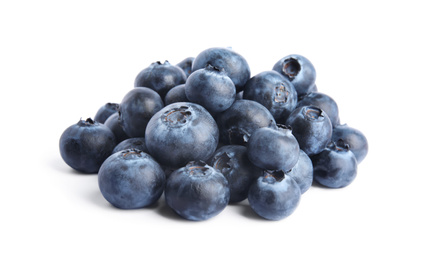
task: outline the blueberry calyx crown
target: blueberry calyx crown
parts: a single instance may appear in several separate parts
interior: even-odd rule
[[[263,178],[263,182],[265,182],[271,184],[275,183],[276,182],[280,182],[285,179],[285,172],[282,170],[265,170],[264,173]]]
[[[335,151],[340,152],[346,152],[350,150],[350,145],[347,143],[342,139],[338,139],[337,141],[333,141],[328,144],[328,148]]]
[[[208,165],[203,161],[191,161],[185,166],[187,174],[194,176],[204,176],[208,174],[209,172],[210,166]]]
[[[297,60],[293,58],[289,58],[289,59],[284,60],[283,64],[282,71],[289,79],[291,81],[296,77],[301,69],[301,66]]]
[[[169,60],[165,60],[165,62],[163,63],[160,61],[153,62],[151,65],[155,65],[153,66],[160,65],[169,65],[171,64],[167,61]]]
[[[288,98],[289,94],[289,92],[283,83],[281,83],[277,85],[275,88],[274,97],[274,101],[277,103],[282,104],[287,103]]]
[[[225,74],[225,71],[223,67],[214,66],[208,63],[205,67],[206,71],[207,70],[218,72],[224,72]]]
[[[230,129],[229,128],[228,132],[230,143],[231,144],[237,144],[242,145],[248,143],[251,134],[241,128],[234,127]]]
[[[231,157],[225,152],[223,152],[218,158],[215,163],[213,167],[221,172],[224,173],[231,168],[231,164],[230,163]]]
[[[92,126],[96,124],[96,122],[90,118],[88,118],[85,120],[80,119],[80,121],[78,123],[79,126]]]
[[[163,120],[172,126],[180,126],[185,124],[189,121],[192,114],[190,110],[189,112],[189,107],[185,106],[181,106],[181,107],[176,108],[166,111],[163,115]]]
[[[312,121],[320,121],[324,120],[323,110],[320,109],[320,108],[313,106],[305,106],[303,110],[303,114],[306,119]]]
[[[130,148],[132,149],[128,149],[121,151],[122,158],[125,159],[133,159],[138,157],[142,157],[142,151],[134,148]]]

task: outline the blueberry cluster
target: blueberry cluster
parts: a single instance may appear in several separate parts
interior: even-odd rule
[[[86,173],[98,173],[99,188],[104,198],[114,206],[123,209],[141,208],[154,204],[164,192],[166,204],[181,217],[190,220],[205,220],[217,215],[230,203],[236,203],[247,199],[252,209],[261,217],[271,220],[279,220],[287,217],[296,209],[302,194],[308,190],[314,181],[325,187],[341,188],[350,184],[357,175],[357,166],[365,157],[368,151],[368,143],[361,131],[340,123],[338,105],[331,97],[318,91],[315,82],[317,73],[311,62],[301,55],[289,55],[277,61],[272,70],[262,72],[251,77],[250,68],[244,57],[228,48],[208,48],[193,58],[187,58],[176,65],[171,65],[168,61],[153,63],[138,74],[135,80],[135,87],[127,93],[119,104],[107,103],[98,110],[94,119],[81,120],[64,131],[60,139],[60,152],[64,161],[75,170]]]

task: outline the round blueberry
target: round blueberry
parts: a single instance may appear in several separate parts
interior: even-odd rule
[[[142,151],[146,153],[148,153],[148,151],[145,142],[145,138],[143,137],[137,137],[135,138],[129,138],[125,140],[124,140],[118,144],[116,146],[113,151],[113,153],[128,149],[134,149]]]
[[[242,91],[245,84],[251,75],[250,69],[248,64],[244,57],[232,50],[228,48],[210,48],[201,52],[194,60],[192,66],[192,70],[193,72],[199,69],[205,68],[209,64],[215,67],[223,68],[227,74],[228,77],[232,80],[236,87],[237,92]]]
[[[154,115],[147,126],[145,135],[146,145],[151,155],[160,163],[169,166],[178,168],[184,166],[190,161],[207,160],[215,151],[218,145],[219,135],[217,124],[211,115],[201,106],[197,104],[186,102],[179,102],[168,105]]]
[[[306,192],[311,186],[313,181],[313,166],[311,160],[307,154],[302,150],[300,150],[299,158],[296,164],[295,165],[290,171],[285,174],[287,174],[293,178],[297,183],[298,184],[302,194]]]
[[[167,105],[178,102],[189,102],[186,96],[185,91],[185,84],[181,84],[174,87],[168,91],[164,99],[165,106],[166,105]]]
[[[302,96],[298,101],[297,107],[306,106],[311,105],[309,106],[314,106],[318,107],[324,111],[328,116],[333,126],[339,125],[340,121],[339,116],[339,111],[338,106],[334,99],[328,95],[318,92],[312,92]]]
[[[287,217],[292,214],[298,205],[301,197],[301,192],[299,187],[295,180],[283,172],[285,171],[265,171],[264,176],[259,177],[251,186],[248,195],[248,200],[252,209],[260,216],[269,220],[280,220]]]
[[[230,192],[230,203],[234,203],[242,201],[247,198],[249,188],[253,181],[254,181],[261,175],[262,171],[261,169],[253,165],[249,160],[247,154],[247,149],[245,146],[237,145],[227,145],[221,147],[215,152],[210,161],[210,165],[217,170],[221,172],[228,181]]]
[[[179,66],[171,65],[167,60],[163,63],[159,61],[153,63],[149,66],[141,71],[136,77],[135,82],[135,87],[146,87],[150,88],[154,90],[163,98],[170,89],[180,84],[184,84],[186,80],[186,76],[183,70]]]
[[[332,135],[332,124],[326,113],[318,107],[310,106],[297,107],[291,114],[286,121],[286,125],[291,127],[293,135],[295,136],[301,149],[310,156],[319,153],[325,149],[326,145],[330,142]]]
[[[118,108],[119,104],[115,103],[107,103],[99,109],[96,114],[94,118],[94,120],[99,122],[103,124],[112,114],[117,113]]]
[[[194,57],[190,57],[186,58],[177,64],[175,65],[181,68],[184,72],[187,78],[189,77],[189,76],[192,72],[192,64],[194,60]]]
[[[232,105],[235,100],[236,94],[236,88],[232,81],[223,70],[217,67],[213,67],[212,65],[207,65],[206,68],[197,70],[190,75],[185,84],[185,93],[188,100],[201,105],[213,114],[227,110]]]
[[[120,124],[119,115],[119,113],[114,113],[105,121],[104,125],[105,125],[112,131],[116,138],[117,143],[119,143],[129,138],[129,137],[125,132]]]
[[[271,113],[277,122],[287,118],[291,111],[296,107],[297,101],[297,94],[295,89],[289,81],[280,74],[274,71],[266,71],[260,73],[248,80],[244,88],[243,98],[256,101],[265,106]]]
[[[351,183],[355,178],[357,174],[357,163],[355,155],[349,150],[349,146],[341,139],[336,143],[332,142],[327,146],[325,150],[318,154],[311,157],[314,171],[314,180],[324,186],[331,188],[340,188],[345,187]]]
[[[284,76],[292,83],[296,90],[298,96],[314,91],[315,86],[316,74],[315,68],[309,60],[303,56],[294,54],[283,57],[274,65],[273,69]]]
[[[98,174],[98,182],[100,190],[106,200],[116,207],[123,209],[134,209],[148,206],[156,202],[162,194],[165,186],[165,174],[157,162],[149,155],[140,150],[132,149],[128,149],[112,154],[102,165]]]
[[[206,220],[219,214],[228,204],[230,196],[230,192],[228,182],[224,176],[220,172],[203,162],[190,162],[185,166],[173,172],[168,179],[165,190],[165,198],[167,205],[183,218],[196,221]]]
[[[80,120],[78,123],[71,126],[66,129],[61,136],[59,144],[61,156],[66,163],[75,170],[86,173],[96,173],[106,158],[109,156],[116,145],[116,138],[110,129],[104,125],[89,118],[86,120]]]
[[[349,149],[352,151],[356,158],[358,164],[363,161],[366,156],[368,152],[368,143],[367,139],[363,133],[357,129],[350,127],[346,124],[338,125],[333,128],[332,141],[337,142],[341,138],[345,143],[349,145]]]
[[[164,107],[163,101],[157,92],[149,88],[143,87],[133,89],[127,93],[121,102],[119,106],[119,116],[120,124],[127,135],[131,137],[143,137],[145,133],[146,126],[153,115]]]

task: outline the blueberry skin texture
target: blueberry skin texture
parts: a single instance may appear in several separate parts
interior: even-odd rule
[[[269,110],[258,102],[250,100],[236,100],[231,107],[217,116],[217,121],[219,128],[221,142],[227,145],[230,144],[246,145],[252,133],[256,130],[262,127],[267,127],[276,128],[276,122]]]
[[[275,221],[283,219],[292,214],[298,205],[301,197],[301,191],[296,181],[289,176],[280,171],[279,173],[266,174],[258,178],[251,186],[248,195],[248,200],[251,207],[258,215],[266,219]]]
[[[362,162],[366,156],[368,152],[368,143],[367,139],[363,133],[359,130],[349,126],[347,124],[339,125],[333,127],[332,141],[336,142],[341,138],[345,143],[349,145],[349,149],[352,151],[356,158],[358,164]]]
[[[205,108],[212,114],[220,113],[228,109],[233,103],[236,97],[236,88],[234,84],[224,71],[211,65],[207,65],[206,68],[194,71],[187,80],[185,84],[185,93],[188,100],[201,105]]]
[[[239,54],[228,48],[224,48],[214,47],[215,48],[210,48],[203,51],[195,58],[192,64],[192,70],[193,72],[199,69],[205,68],[209,64],[215,67],[223,68],[227,74],[228,77],[232,80],[236,87],[237,92],[242,91],[244,86],[251,75],[250,68],[247,62],[244,57]]]
[[[75,170],[85,173],[97,173],[105,159],[109,157],[116,144],[116,138],[110,129],[104,125],[89,118],[86,120],[81,120],[76,124],[70,126],[61,134],[59,145],[61,156],[66,163]]]
[[[134,138],[129,138],[123,141],[116,145],[116,147],[114,148],[112,153],[115,153],[123,150],[130,149],[134,149],[142,151],[146,153],[149,153],[146,146],[144,137],[138,137]]]
[[[219,137],[218,127],[212,116],[201,106],[197,104],[188,102],[180,102],[171,104],[165,107],[153,116],[147,125],[145,137],[146,145],[151,155],[159,162],[167,166],[179,168],[184,166],[190,161],[197,161],[201,160],[205,161],[210,158],[217,148]]]
[[[117,113],[113,114],[103,123],[113,132],[114,136],[115,135],[117,143],[119,143],[129,138],[130,138],[125,132],[120,124],[119,118],[119,114]]]
[[[105,122],[112,114],[117,113],[117,112],[119,105],[120,104],[114,103],[107,103],[99,109],[96,114],[94,118],[94,120],[104,124]]]
[[[186,58],[177,64],[175,65],[181,68],[184,72],[187,78],[189,77],[189,76],[192,72],[192,64],[195,58],[193,57],[190,57]]]
[[[314,170],[314,180],[324,186],[331,188],[342,188],[348,186],[356,178],[357,172],[357,163],[355,155],[350,151],[348,145],[345,146],[331,142],[325,150],[318,154],[311,157]]]
[[[287,78],[294,86],[297,92],[298,96],[314,91],[315,87],[316,73],[315,68],[309,60],[303,56],[295,54],[291,54],[282,58],[274,65],[273,70],[276,71]]]
[[[328,116],[330,119],[333,126],[339,125],[340,123],[339,112],[338,106],[334,99],[328,95],[323,93],[317,92],[311,92],[299,98],[297,106],[299,107],[303,106],[307,106],[309,105],[318,107],[324,111]]]
[[[277,170],[288,171],[296,164],[299,158],[300,149],[297,140],[292,134],[290,129],[282,128],[275,129],[264,127],[254,131],[249,140],[247,146],[247,152],[249,160],[255,165],[260,168],[270,170]]]
[[[133,89],[127,93],[121,102],[119,106],[119,116],[120,124],[127,135],[131,137],[143,137],[145,133],[146,126],[153,115],[164,107],[163,101],[162,100],[158,93],[149,88],[141,87]]]
[[[228,182],[224,176],[218,171],[202,162],[190,162],[185,166],[173,172],[168,179],[165,190],[165,198],[167,205],[179,215],[187,220],[200,221],[209,219],[219,214],[228,205],[230,196],[230,191]]]
[[[299,158],[297,162],[293,168],[287,173],[286,174],[292,177],[297,183],[301,191],[301,194],[303,194],[311,187],[313,180],[313,165],[311,160],[309,156],[302,150],[300,150]]]
[[[167,60],[163,63],[158,61],[153,63],[149,66],[141,71],[136,77],[134,85],[136,87],[146,87],[150,88],[154,90],[163,98],[170,89],[180,84],[184,84],[186,80],[186,76],[183,70],[179,66],[171,65]]]
[[[251,163],[248,158],[247,153],[247,149],[245,146],[237,145],[227,145],[219,148],[214,154],[210,160],[210,165],[217,170],[221,172],[228,181],[230,192],[230,199],[229,203],[236,203],[244,200],[247,198],[249,189],[252,183],[262,174],[262,170]]]
[[[162,195],[166,181],[164,172],[158,163],[149,155],[140,150],[132,149],[128,149],[112,154],[102,165],[98,174],[98,182],[100,190],[105,199],[117,208],[124,209],[135,209],[148,206],[156,202]]]
[[[176,86],[169,90],[166,95],[164,99],[165,106],[166,105],[167,105],[178,102],[189,102],[189,101],[186,96],[185,91],[185,84],[181,84],[181,85]]]
[[[301,149],[309,156],[319,153],[324,150],[327,145],[330,141],[332,136],[332,124],[326,113],[318,107],[310,106],[297,107],[291,114],[286,121],[286,125],[291,127],[293,135],[295,136]]]
[[[257,101],[268,109],[274,117],[277,122],[287,118],[291,111],[295,109],[297,102],[297,94],[293,85],[285,78],[280,74],[274,71],[265,71],[260,73],[248,80],[244,88],[243,98],[246,99]]]

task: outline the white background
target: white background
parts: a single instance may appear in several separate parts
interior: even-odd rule
[[[2,211],[0,218],[0,259],[313,259],[432,259],[432,198],[432,136],[431,119],[433,42],[432,37],[433,15],[427,1],[250,1],[1,1],[0,6],[0,75],[2,118],[0,199]],[[166,60],[174,64],[207,48],[229,46],[245,57],[253,75],[271,68],[278,59],[293,53],[304,55],[314,64],[317,72],[317,85],[320,91],[333,97],[339,105],[341,121],[361,130],[368,137],[370,148],[368,156],[359,166],[357,179],[347,188],[336,190],[313,187],[303,195],[296,211],[286,219],[275,222],[259,219],[248,207],[247,202],[228,206],[219,216],[203,222],[191,222],[180,219],[167,208],[162,200],[153,208],[123,211],[110,206],[99,193],[96,175],[77,174],[60,159],[58,141],[62,132],[81,118],[93,117],[98,109],[107,102],[119,102],[132,87],[136,74],[153,62]]]

